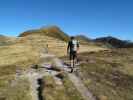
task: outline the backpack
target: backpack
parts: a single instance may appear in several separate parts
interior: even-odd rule
[[[78,41],[76,40],[72,40],[72,49],[73,51],[77,51],[78,47]]]

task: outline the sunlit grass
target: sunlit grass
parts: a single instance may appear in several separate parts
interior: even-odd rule
[[[80,60],[84,62],[80,65],[80,71],[81,71],[79,75],[83,81],[85,85],[89,88],[95,96],[101,100],[107,99],[108,100],[132,100],[133,98],[132,93],[133,95],[133,77],[132,79],[133,72],[132,64],[131,60],[133,59],[131,56],[132,56],[132,49],[125,50],[123,49],[124,50],[119,50],[111,52],[105,52],[89,53],[85,53],[80,55]]]
[[[46,100],[83,100],[82,97],[76,89],[72,83],[67,77],[68,76],[64,77],[63,81],[62,79],[63,84],[62,85],[58,85],[56,84],[54,79],[52,77],[48,76],[49,77],[45,77],[44,80],[45,84],[43,94]]]

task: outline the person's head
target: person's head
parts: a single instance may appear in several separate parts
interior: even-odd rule
[[[76,38],[73,36],[71,36],[71,40],[74,40]]]

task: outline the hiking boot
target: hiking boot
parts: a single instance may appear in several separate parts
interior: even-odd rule
[[[79,63],[74,64],[77,66],[78,66],[81,64]]]
[[[71,72],[70,73],[74,72],[73,71],[73,68],[71,68]]]

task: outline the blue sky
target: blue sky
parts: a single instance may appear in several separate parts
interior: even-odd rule
[[[133,42],[133,0],[0,0],[0,34],[2,34],[10,36],[16,36],[22,32],[30,29],[39,28],[46,25],[56,25],[60,27],[65,32],[71,35],[80,34],[86,35],[89,37],[93,38],[105,36],[109,36],[108,35],[117,37],[123,39],[132,40]]]

